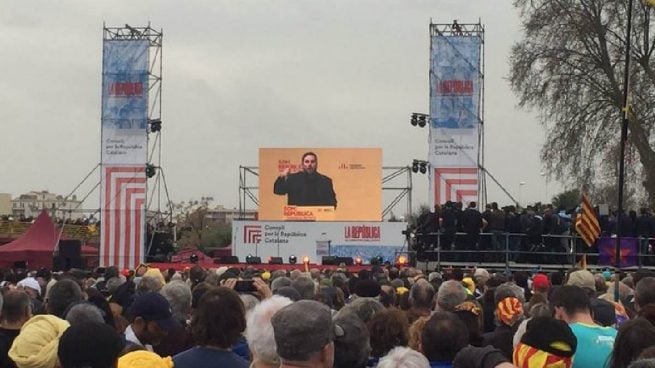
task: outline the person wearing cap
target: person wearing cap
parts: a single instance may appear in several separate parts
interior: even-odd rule
[[[275,295],[258,304],[247,317],[247,328],[245,334],[249,349],[252,354],[252,368],[271,368],[279,366],[279,357],[277,354],[275,341],[272,326],[270,321],[275,312],[292,303],[290,299],[279,295]]]
[[[573,368],[596,367],[603,367],[612,351],[617,332],[613,327],[602,327],[595,323],[591,314],[590,299],[586,291],[580,287],[572,285],[565,285],[554,290],[550,299],[550,303],[554,312],[555,318],[567,322],[577,339],[577,353],[573,363]]]
[[[589,271],[585,269],[581,269],[570,273],[566,282],[566,285],[572,285],[577,286],[585,290],[590,298],[596,295],[596,285],[594,275]]]
[[[551,317],[535,317],[528,322],[526,332],[522,337],[513,354],[513,363],[519,367],[555,367],[568,368],[572,367],[573,362],[577,347],[577,340],[570,328],[565,322],[557,320]]]
[[[177,323],[174,319],[170,305],[166,298],[159,293],[149,292],[141,295],[136,298],[129,309],[130,324],[125,331],[125,338],[127,342],[127,349],[132,350],[145,349],[149,351],[153,351],[153,346],[158,345],[168,332],[176,327]]]
[[[23,290],[30,296],[32,307],[32,311],[38,314],[43,312],[43,304],[41,296],[42,292],[41,287],[39,283],[34,277],[28,277],[21,280],[17,283],[17,287]]]
[[[327,368],[333,367],[334,361],[334,343],[335,337],[340,337],[344,335],[343,329],[332,321],[330,308],[316,301],[306,300],[301,300],[285,307],[276,312],[271,321],[273,327],[277,351],[281,361],[280,368],[296,367]]]
[[[232,289],[225,287],[219,287],[207,290],[200,299],[199,304],[191,319],[190,327],[196,346],[172,357],[175,368],[193,368],[197,367],[210,368],[247,368],[249,363],[237,355],[232,348],[239,339],[246,328],[245,308],[238,294]]]

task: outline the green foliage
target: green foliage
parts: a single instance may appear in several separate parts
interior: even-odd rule
[[[558,194],[552,198],[552,203],[555,208],[562,206],[567,210],[576,208],[580,203],[581,194],[578,188],[567,190]]]

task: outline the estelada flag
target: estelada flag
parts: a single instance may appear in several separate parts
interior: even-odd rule
[[[593,207],[586,194],[583,191],[581,202],[581,210],[576,219],[576,230],[588,246],[592,246],[599,236],[601,232],[599,223]]]

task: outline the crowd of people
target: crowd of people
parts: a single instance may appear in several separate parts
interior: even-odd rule
[[[413,229],[416,236],[416,247],[419,252],[439,249],[445,252],[445,260],[505,261],[504,251],[508,251],[509,261],[543,263],[571,263],[567,254],[584,253],[598,253],[597,246],[587,247],[581,239],[576,236],[575,219],[578,209],[555,208],[551,205],[528,206],[523,209],[518,209],[514,206],[499,207],[496,202],[486,205],[484,210],[478,209],[476,202],[469,203],[466,209],[461,202],[447,202],[436,206],[433,211],[425,210],[417,219]],[[655,264],[655,243],[651,244],[651,239],[655,240],[655,217],[648,208],[641,208],[639,214],[635,210],[620,216],[615,212],[605,215],[596,214],[601,228],[601,236],[610,236],[617,235],[642,239],[640,252],[645,264]],[[549,254],[560,254],[559,258]]]
[[[7,270],[1,273],[0,324],[0,367],[38,368],[165,367],[334,367],[338,368],[443,367],[609,367],[655,367],[655,274],[645,269],[621,276],[605,272],[594,274],[585,269],[574,269],[567,273],[495,273],[482,269],[449,269],[427,273],[412,267],[376,266],[352,274],[346,268],[268,271],[250,266],[244,269],[230,268],[205,269],[197,265],[183,271],[163,270],[142,265],[131,271],[110,267],[92,272],[74,269],[66,272]],[[620,278],[616,302],[612,277]]]

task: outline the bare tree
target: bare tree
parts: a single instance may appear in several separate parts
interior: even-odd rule
[[[513,89],[520,99],[519,106],[536,108],[540,113],[541,121],[548,135],[540,156],[549,172],[561,180],[576,185],[585,184],[598,187],[616,182],[623,99],[622,80],[625,63],[627,0],[514,0],[514,6],[520,10],[523,26],[524,38],[512,47],[510,81]],[[627,175],[639,175],[651,205],[655,204],[655,152],[653,148],[655,113],[655,71],[650,63],[655,45],[655,40],[650,31],[653,27],[650,10],[639,1],[635,1],[631,53],[628,148]]]

